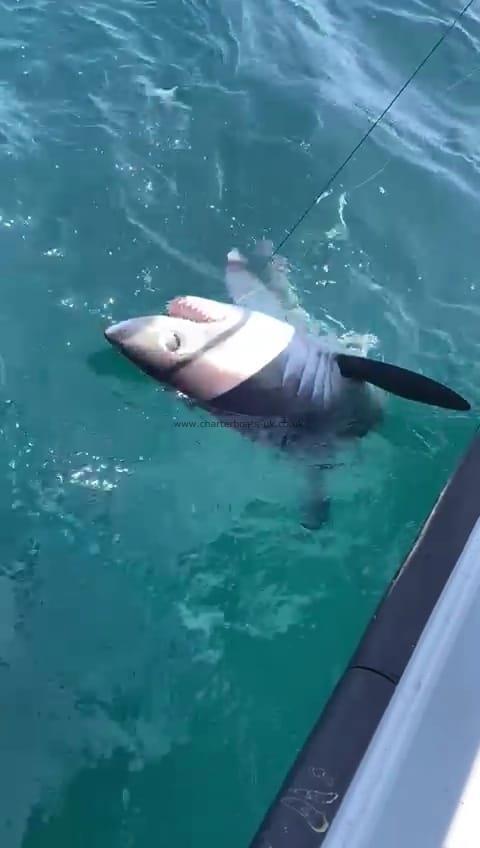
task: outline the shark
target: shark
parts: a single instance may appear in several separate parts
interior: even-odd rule
[[[236,247],[228,252],[225,270],[225,284],[230,303],[189,294],[177,296],[167,304],[166,314],[129,317],[104,329],[106,340],[152,379],[177,392],[186,402],[199,406],[225,426],[298,460],[307,468],[310,484],[302,524],[309,529],[317,529],[327,520],[330,503],[321,480],[321,472],[330,467],[339,444],[365,436],[383,420],[386,392],[413,401],[459,411],[469,411],[470,403],[452,389],[424,375],[367,356],[358,339],[353,348],[332,335],[321,335],[291,284],[284,259],[273,256],[271,242],[260,242],[250,262]]]

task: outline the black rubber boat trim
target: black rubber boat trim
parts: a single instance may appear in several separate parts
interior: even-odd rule
[[[373,674],[377,674],[385,679],[394,685],[397,685],[399,678],[394,677],[382,671],[363,665],[357,665],[359,664],[350,666],[350,668],[356,669],[373,673]]]
[[[388,589],[350,662],[285,780],[251,843],[251,848],[320,848],[331,823],[411,656],[427,621],[457,561],[480,514],[480,439],[477,435],[441,494],[421,530],[413,547]]]

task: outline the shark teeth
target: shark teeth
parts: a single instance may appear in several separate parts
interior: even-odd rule
[[[224,307],[219,303],[204,298],[192,296],[180,296],[167,303],[168,314],[172,317],[176,317],[181,318],[199,323],[213,322],[225,319],[227,316]]]

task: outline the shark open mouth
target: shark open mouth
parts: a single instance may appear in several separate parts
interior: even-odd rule
[[[188,296],[180,296],[175,298],[167,304],[167,311],[169,316],[189,320],[198,323],[207,323],[223,320],[228,317],[228,311],[221,303],[198,297]]]

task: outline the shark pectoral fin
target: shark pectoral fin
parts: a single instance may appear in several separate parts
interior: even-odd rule
[[[298,296],[288,277],[288,263],[284,258],[273,254],[273,243],[268,240],[260,240],[250,254],[248,259],[236,248],[231,249],[227,256],[225,272],[225,285],[231,299],[238,305],[267,314],[284,321],[303,331],[315,329],[312,320],[301,304]]]
[[[262,280],[269,291],[276,299],[280,308],[284,313],[286,321],[302,331],[311,331],[315,329],[314,322],[303,306],[298,292],[290,279],[290,266],[288,260],[283,256],[273,253],[273,242],[264,239],[257,242],[251,259],[252,269]]]
[[[235,304],[252,310],[259,311],[281,320],[285,320],[284,312],[278,299],[267,287],[257,274],[253,272],[248,261],[237,249],[233,248],[228,254],[225,272],[225,285],[230,297]]]
[[[272,257],[273,253],[274,244],[271,240],[263,238],[256,242],[253,252],[256,256],[265,258],[266,259]]]
[[[471,406],[466,400],[453,390],[434,380],[418,373],[387,363],[358,356],[340,353],[335,356],[343,377],[370,383],[392,394],[414,401],[447,409],[466,411],[470,410]]]

